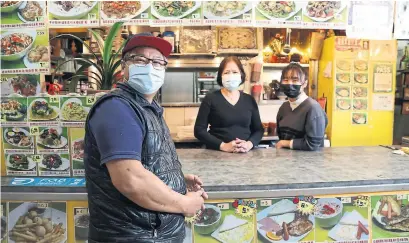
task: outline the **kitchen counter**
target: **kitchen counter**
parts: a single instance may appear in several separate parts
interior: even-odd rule
[[[211,199],[224,198],[245,198],[278,197],[305,195],[315,195],[361,193],[409,190],[409,156],[405,156],[392,154],[392,150],[381,147],[344,147],[342,148],[326,148],[319,151],[311,152],[268,149],[258,149],[245,154],[231,154],[217,151],[201,149],[179,149],[178,154],[183,166],[183,172],[200,175],[205,184],[205,188],[209,193]],[[7,200],[21,200],[25,198],[32,200],[54,200],[63,197],[72,200],[86,200],[86,192],[84,187],[69,188],[65,187],[21,187],[9,186],[11,178],[2,177],[2,199]]]

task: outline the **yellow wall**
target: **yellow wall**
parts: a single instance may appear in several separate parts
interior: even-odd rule
[[[396,79],[396,41],[370,41],[369,50],[365,51],[337,51],[335,48],[335,37],[332,37],[324,41],[323,53],[319,63],[318,94],[324,94],[328,98],[327,111],[329,122],[327,133],[331,141],[331,146],[364,146],[391,145],[393,138],[393,123],[394,111],[378,111],[372,110],[373,80],[373,64],[378,63],[392,64],[392,77],[393,79],[392,92],[386,93],[376,93],[379,94],[390,94],[394,96],[394,90]],[[352,124],[352,114],[353,110],[347,111],[342,111],[335,109],[336,102],[335,95],[335,89],[336,61],[340,59],[355,60],[364,60],[368,61],[368,78],[369,82],[367,86],[368,90],[368,107],[366,111],[368,115],[368,124],[364,125],[360,125]],[[329,62],[332,62],[331,77],[329,78],[324,77],[324,71]]]

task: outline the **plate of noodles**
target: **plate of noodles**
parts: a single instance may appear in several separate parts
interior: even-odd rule
[[[64,102],[61,108],[60,113],[61,120],[67,121],[71,121],[82,122],[86,120],[88,113],[90,109],[89,107],[84,107],[81,100],[77,98],[70,98]]]

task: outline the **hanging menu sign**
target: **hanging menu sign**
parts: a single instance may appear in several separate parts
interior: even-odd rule
[[[150,21],[150,1],[101,1],[100,6],[100,11],[101,25],[112,25],[117,22],[121,21],[124,22],[124,25],[149,25]]]
[[[303,11],[303,28],[310,28],[339,29],[345,29],[347,24],[348,5],[346,1],[310,1],[304,2]]]
[[[175,26],[185,25],[189,26],[196,25],[202,25],[202,5],[201,1],[153,1],[151,7],[151,25],[162,26],[177,25]]]
[[[45,27],[40,29],[14,29],[2,30],[0,36],[2,43],[0,59],[1,59],[1,68],[0,70],[1,74],[30,74],[49,73],[50,64],[49,45],[49,38],[48,31]],[[7,44],[9,48],[4,48]]]
[[[253,26],[253,3],[250,1],[203,1],[203,5],[204,25],[228,25]]]
[[[394,30],[394,38],[397,39],[409,39],[409,1],[396,1],[395,19]]]
[[[72,27],[95,26],[99,26],[99,1],[48,1],[48,12],[49,22],[51,27]]]
[[[394,2],[390,1],[352,1],[349,10],[347,33],[348,38],[360,38],[378,40],[390,40],[392,37],[393,17],[394,11]]]
[[[46,1],[1,1],[1,28],[34,28],[45,27],[46,23],[45,21],[46,17]]]
[[[263,27],[274,27],[272,26],[289,27],[298,28],[302,26],[302,9],[303,5],[301,2],[291,1],[262,1],[254,3],[255,15],[255,22],[256,26]]]

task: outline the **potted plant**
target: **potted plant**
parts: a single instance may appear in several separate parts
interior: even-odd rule
[[[77,57],[72,60],[65,61],[58,65],[53,74],[53,79],[56,72],[60,69],[62,65],[70,61],[74,61],[81,65],[81,66],[72,77],[67,80],[69,92],[75,92],[79,81],[79,79],[88,79],[88,83],[93,84],[98,88],[95,92],[111,90],[118,80],[118,75],[121,71],[115,71],[120,67],[121,61],[122,50],[126,43],[125,40],[117,50],[113,50],[113,45],[115,37],[119,34],[122,28],[123,22],[116,22],[111,28],[105,40],[103,40],[102,36],[94,30],[90,29],[89,30],[95,39],[100,53],[95,53],[90,46],[77,36],[70,34],[62,34],[50,39],[50,41],[57,38],[69,38],[77,40],[91,52],[87,57]],[[89,69],[95,69],[95,72]]]

